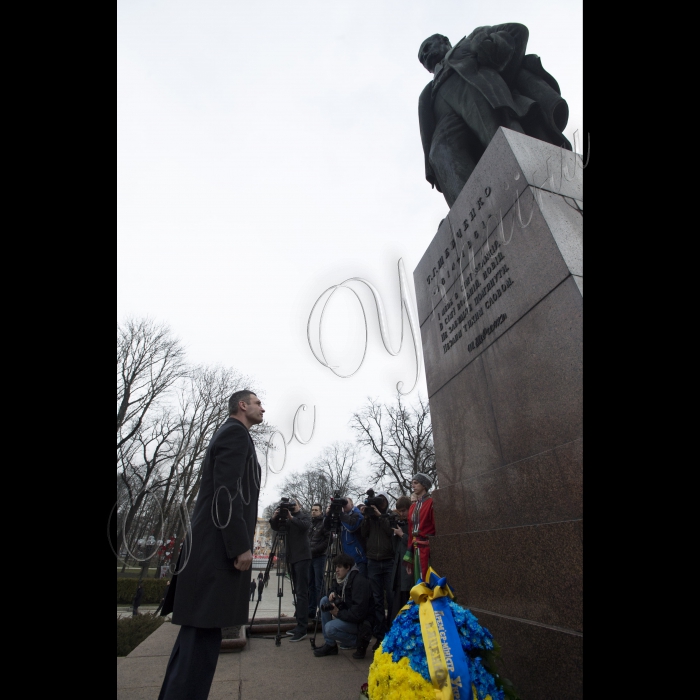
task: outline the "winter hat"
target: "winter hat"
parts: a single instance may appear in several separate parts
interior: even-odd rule
[[[413,480],[421,484],[429,491],[433,488],[433,482],[427,474],[419,473],[413,476]]]

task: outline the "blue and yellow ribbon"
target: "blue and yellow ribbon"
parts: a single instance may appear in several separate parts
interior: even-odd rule
[[[471,700],[472,683],[466,656],[462,648],[460,637],[450,606],[450,600],[454,600],[454,593],[447,583],[447,579],[440,578],[431,567],[428,571],[429,583],[421,582],[411,590],[411,598],[420,608],[420,621],[432,682],[435,689],[436,700]]]

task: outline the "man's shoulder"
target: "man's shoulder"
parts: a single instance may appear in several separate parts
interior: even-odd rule
[[[230,441],[248,441],[250,435],[249,432],[241,422],[233,418],[229,418],[218,430],[214,437],[213,442],[218,442],[223,440]]]

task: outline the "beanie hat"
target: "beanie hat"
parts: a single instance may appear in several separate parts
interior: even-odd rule
[[[433,482],[427,474],[419,473],[413,476],[413,480],[421,484],[429,491],[433,488]]]

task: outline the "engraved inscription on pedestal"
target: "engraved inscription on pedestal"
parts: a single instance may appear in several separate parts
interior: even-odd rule
[[[514,133],[501,131],[487,151],[503,149],[502,159],[485,156],[441,227],[415,273],[420,320],[423,334],[429,390],[431,394],[478,356],[554,288],[572,274],[582,278],[582,210],[582,200],[554,191],[561,188],[582,198],[582,190],[564,176],[576,168],[575,156],[548,145],[539,165],[531,162],[529,173],[515,159],[506,137]],[[565,240],[557,240],[552,229],[564,233]],[[494,159],[499,167],[498,175],[493,173]],[[492,173],[481,172],[487,163]]]

